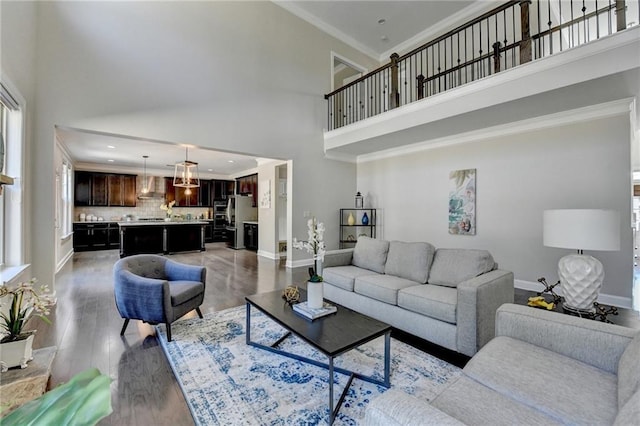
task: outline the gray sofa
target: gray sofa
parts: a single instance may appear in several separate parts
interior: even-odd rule
[[[471,356],[494,336],[495,310],[504,303],[513,302],[514,292],[514,278],[511,272],[500,270],[487,250],[457,249],[436,249],[430,243],[389,241],[360,237],[355,248],[326,255],[322,272],[324,283],[324,298],[387,323],[397,328],[449,349]]]
[[[496,320],[496,337],[478,352],[465,367],[462,375],[431,402],[391,389],[372,401],[367,408],[364,423],[369,426],[418,425],[550,425],[561,424],[584,425],[637,425],[640,419],[640,332],[629,328],[513,304],[506,304],[498,309]]]

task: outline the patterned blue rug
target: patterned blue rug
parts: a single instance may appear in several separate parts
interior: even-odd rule
[[[303,425],[327,424],[328,415],[328,372],[324,369],[246,345],[245,340],[245,307],[241,306],[196,318],[178,321],[172,325],[173,342],[167,342],[164,326],[157,326],[159,340],[182,390],[197,425]],[[392,338],[391,345],[391,386],[428,400],[432,399],[446,387],[448,382],[460,375],[460,369]],[[362,422],[366,406],[370,400],[383,393],[387,389],[355,378],[336,419],[334,425],[356,425]],[[382,337],[336,358],[335,365],[365,374],[382,377],[384,338]],[[269,345],[285,334],[285,330],[267,317],[252,309],[252,340]],[[279,347],[284,350],[325,362],[328,360],[297,338],[290,335]],[[335,373],[335,395],[336,401],[349,377]]]

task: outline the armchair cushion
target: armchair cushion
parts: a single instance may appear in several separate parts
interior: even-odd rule
[[[171,298],[171,302],[172,306],[176,306],[180,305],[197,296],[204,293],[204,285],[202,282],[188,281],[170,281],[169,283]]]
[[[429,274],[428,283],[431,284],[455,287],[462,282],[493,270],[496,266],[494,259],[489,252],[485,250],[463,249],[437,249],[434,258]]]
[[[562,422],[577,424],[612,424],[617,414],[617,380],[616,375],[547,349],[508,337],[501,336],[495,338],[471,359],[464,369],[466,375],[503,395],[507,395],[521,403],[537,409]]]

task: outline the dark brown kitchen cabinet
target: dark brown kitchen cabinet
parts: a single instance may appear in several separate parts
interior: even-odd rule
[[[132,175],[108,175],[109,206],[113,206],[136,207],[136,176]]]
[[[114,222],[103,222],[99,223],[73,223],[73,245],[74,251],[90,251],[111,249],[118,248],[119,244],[119,239],[115,238],[118,233],[118,224]]]
[[[165,177],[165,202],[168,203],[172,201],[176,201],[174,207],[196,207],[200,206],[200,187],[191,188],[177,187],[173,185],[173,177]],[[191,194],[187,193],[189,188]]]
[[[136,207],[136,176],[82,171],[76,171],[74,178],[74,206],[115,206]]]
[[[258,175],[258,174],[253,174],[236,179],[236,194],[241,195],[252,195],[252,206],[255,207],[257,206]]]
[[[235,183],[234,181],[220,180],[214,180],[213,185],[214,201],[225,201],[234,194]]]

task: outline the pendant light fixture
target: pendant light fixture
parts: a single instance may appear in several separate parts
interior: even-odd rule
[[[185,161],[176,163],[175,168],[173,184],[176,187],[192,188],[199,187],[200,183],[198,169],[198,163],[194,162],[188,160],[188,147],[186,147],[186,152]]]
[[[143,185],[141,190],[142,194],[148,194],[149,192],[148,180],[147,175],[146,165],[147,159],[150,156],[144,155],[143,158],[144,163],[143,176]]]

